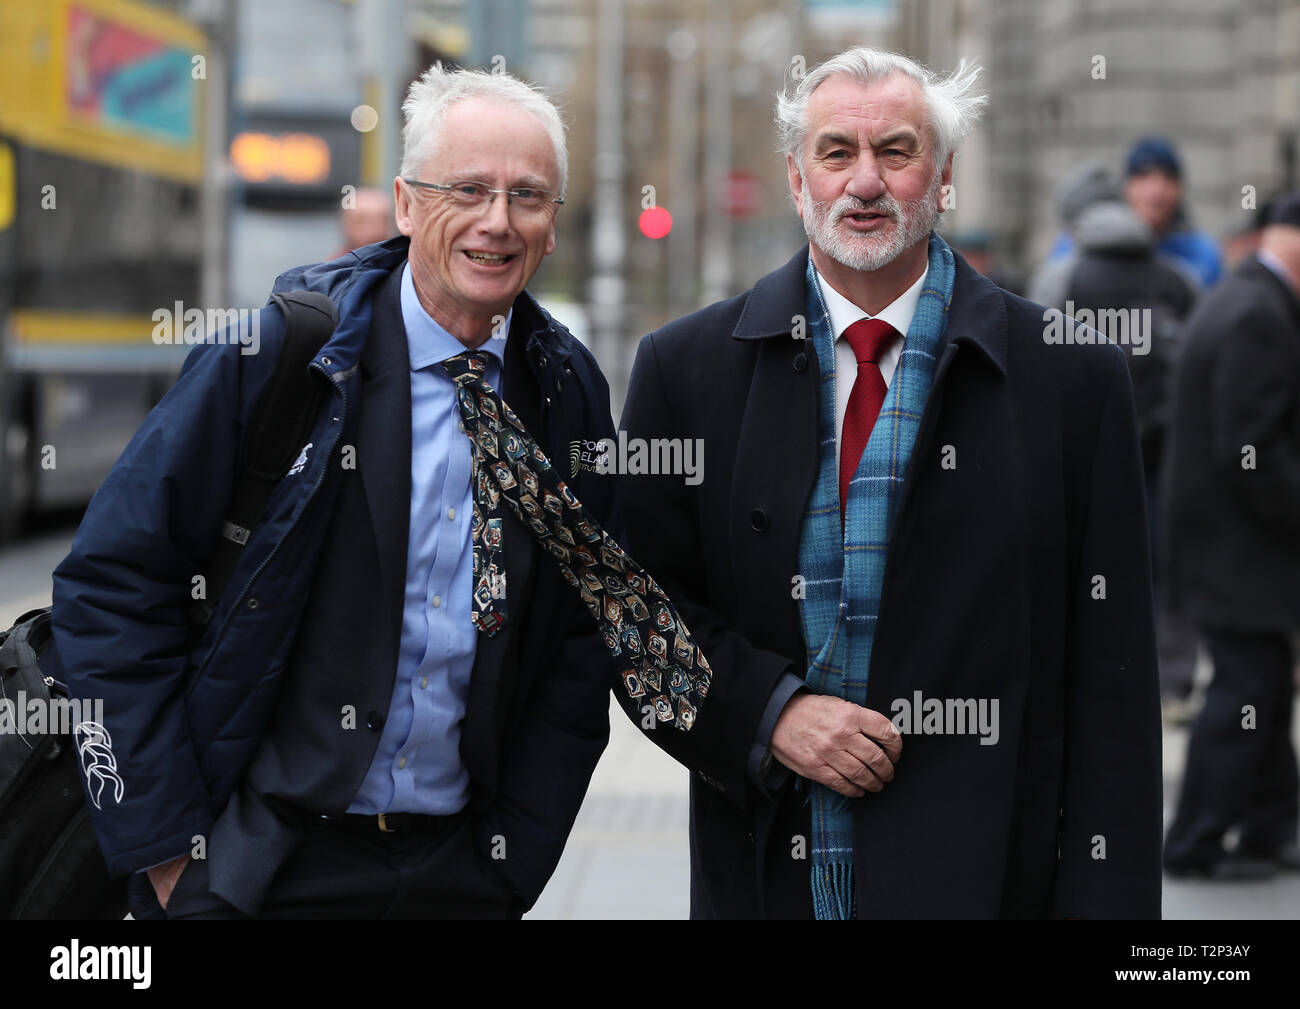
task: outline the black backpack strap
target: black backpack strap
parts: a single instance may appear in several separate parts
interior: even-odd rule
[[[276,485],[284,477],[312,430],[326,392],[307,369],[309,364],[331,336],[337,322],[337,312],[330,298],[318,292],[299,290],[271,295],[285,315],[285,340],[270,381],[260,397],[244,439],[244,466],[237,480],[231,505],[206,577],[205,598],[192,606],[191,619],[201,627],[207,624]]]

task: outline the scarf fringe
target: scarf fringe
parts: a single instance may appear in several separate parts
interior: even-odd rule
[[[856,913],[852,863],[836,862],[813,867],[812,876],[812,891],[815,919],[820,920],[852,920]]]

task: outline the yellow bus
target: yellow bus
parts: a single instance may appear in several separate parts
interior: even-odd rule
[[[86,502],[137,427],[177,373],[186,347],[153,343],[153,314],[157,307],[199,303],[203,100],[206,77],[206,37],[196,26],[161,6],[132,0],[6,0],[0,7],[0,539],[13,532],[26,513]]]

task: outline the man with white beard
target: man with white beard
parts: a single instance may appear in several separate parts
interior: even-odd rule
[[[671,323],[641,341],[621,424],[630,438],[703,438],[710,464],[693,486],[678,473],[621,477],[630,547],[671,595],[713,668],[709,715],[690,733],[646,732],[691,770],[692,916],[733,918],[1159,917],[1160,739],[1146,519],[1132,391],[1122,350],[1093,340],[1045,341],[1044,308],[1005,292],[975,272],[932,229],[948,203],[956,147],[975,125],[986,99],[975,92],[976,69],[940,76],[902,56],[861,46],[818,66],[779,97],[776,111],[791,191],[810,244],[747,292]],[[919,693],[943,713],[972,702],[1000,712],[996,743],[936,716],[902,738],[886,713]]]

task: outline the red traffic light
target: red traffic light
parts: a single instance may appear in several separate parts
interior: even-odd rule
[[[639,229],[647,237],[653,239],[660,239],[668,235],[672,228],[672,216],[665,208],[656,206],[647,209],[642,212],[639,219]]]

